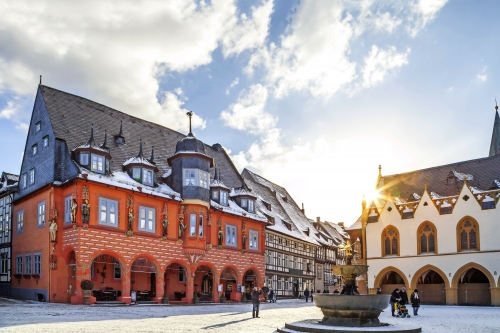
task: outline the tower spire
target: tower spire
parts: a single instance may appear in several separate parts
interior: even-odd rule
[[[107,132],[105,129],[104,141],[102,145],[99,147],[103,148],[107,148],[106,143],[107,145]]]
[[[191,124],[193,113],[192,111],[188,111],[186,114],[189,118],[189,132],[188,136],[193,136],[192,131],[192,122]]]
[[[497,102],[495,97],[495,114],[494,125],[492,133],[490,148],[489,154],[490,158],[491,156],[500,155],[500,117],[498,111],[498,107]]]
[[[138,157],[142,158],[143,156],[142,141],[142,139],[140,139],[140,144],[139,153],[137,157]]]
[[[154,146],[152,146],[150,161],[151,163],[155,164],[154,157]]]
[[[91,126],[91,132],[88,143],[86,143],[90,146],[95,146],[94,135],[93,123]]]

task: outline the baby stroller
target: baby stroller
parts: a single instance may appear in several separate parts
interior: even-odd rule
[[[412,317],[408,314],[408,310],[405,305],[406,304],[403,304],[399,301],[395,303],[397,314],[396,316],[402,318],[408,318]]]

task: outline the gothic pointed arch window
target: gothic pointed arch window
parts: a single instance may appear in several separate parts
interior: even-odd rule
[[[457,248],[458,252],[469,251],[479,251],[480,249],[479,226],[477,222],[470,217],[464,217],[457,225]]]
[[[435,226],[430,222],[424,222],[419,226],[417,233],[417,238],[418,254],[427,254],[431,253],[433,254],[437,254],[437,231]]]
[[[383,230],[382,235],[382,256],[399,256],[400,251],[399,250],[400,246],[399,231],[393,226],[388,226]]]

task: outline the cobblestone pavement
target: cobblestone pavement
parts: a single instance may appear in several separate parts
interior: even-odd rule
[[[306,303],[302,300],[284,300],[271,304],[262,302],[260,318],[251,319],[252,304],[226,304],[187,306],[147,306],[143,305],[112,307],[56,304],[0,299],[0,332],[48,332],[52,333],[67,332],[213,332],[219,333],[252,332],[262,332],[271,333],[288,322],[322,317],[321,311],[311,303]],[[388,309],[380,315],[381,321],[402,326],[410,324],[421,326],[424,333],[450,332],[483,333],[500,332],[500,308],[486,307],[429,306],[422,306],[418,317],[406,318],[392,318]]]

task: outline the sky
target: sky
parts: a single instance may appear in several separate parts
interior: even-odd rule
[[[300,1],[247,0],[99,1],[72,2],[55,0],[49,1],[1,0],[0,5],[0,126],[0,170],[18,174],[25,146],[26,136],[40,75],[44,85],[78,95],[187,134],[188,128],[187,110],[194,111],[193,134],[207,144],[221,143],[239,170],[247,168],[286,188],[299,206],[304,203],[307,217],[352,225],[360,214],[362,197],[373,192],[380,164],[383,175],[400,173],[433,166],[488,156],[495,111],[495,97],[500,98],[500,89],[495,83],[500,73],[499,50],[500,2],[467,0],[341,1],[328,0]]]

